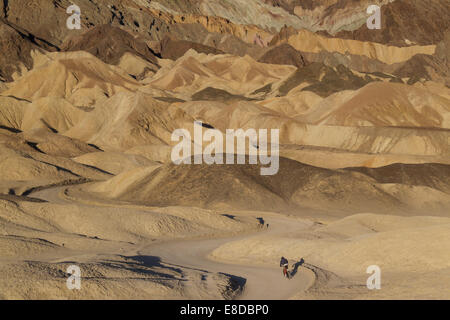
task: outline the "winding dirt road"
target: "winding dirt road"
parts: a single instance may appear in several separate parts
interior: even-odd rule
[[[278,265],[278,261],[274,261],[273,267],[265,267],[254,265],[243,265],[220,262],[209,259],[208,255],[215,249],[229,242],[271,234],[284,233],[301,230],[306,227],[305,222],[279,215],[272,215],[267,220],[271,228],[255,233],[239,235],[235,237],[215,239],[189,240],[176,240],[144,246],[132,253],[144,256],[157,256],[166,264],[201,270],[211,273],[223,273],[232,276],[241,285],[245,284],[242,293],[236,298],[249,300],[282,299],[288,299],[298,293],[306,291],[314,282],[315,278],[314,273],[309,269],[300,267],[291,279],[284,278],[281,269]],[[35,192],[31,196],[53,203],[85,205],[60,197],[60,193],[68,186],[48,189]],[[290,261],[290,265],[298,261]]]
[[[140,254],[147,255],[159,256],[163,261],[182,266],[196,268],[212,272],[219,272],[239,277],[245,279],[245,287],[238,299],[260,300],[271,299],[269,300],[287,299],[300,292],[306,291],[314,282],[315,278],[314,273],[309,269],[300,267],[296,273],[290,280],[283,277],[281,268],[276,264],[280,263],[276,260],[273,267],[250,266],[246,265],[231,264],[215,261],[208,258],[209,253],[220,246],[232,241],[240,240],[252,237],[259,237],[263,233],[273,233],[288,232],[297,228],[302,227],[293,219],[280,217],[269,219],[270,229],[266,231],[262,231],[258,233],[249,235],[241,235],[237,237],[220,239],[200,240],[186,240],[172,241],[150,246],[140,251]]]

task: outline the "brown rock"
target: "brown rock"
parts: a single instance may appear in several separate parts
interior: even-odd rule
[[[176,60],[185,54],[188,50],[193,49],[199,53],[212,54],[223,54],[224,52],[218,49],[198,43],[193,42],[184,40],[174,40],[169,37],[165,37],[161,42],[161,54],[162,58],[167,59]]]
[[[443,40],[446,30],[450,28],[450,2],[447,0],[430,0],[426,1],[420,0],[397,0],[393,2],[381,7],[381,12],[382,26],[380,30],[369,30],[365,24],[355,31],[344,31],[338,33],[334,36],[343,38],[375,42],[399,46],[408,46],[406,39],[415,44],[424,45],[436,44]]]
[[[290,45],[286,43],[278,46],[270,50],[263,55],[258,61],[264,63],[284,65],[293,65],[299,68],[306,66],[308,62],[304,56]]]
[[[79,36],[72,38],[62,46],[62,51],[86,51],[96,56],[104,62],[110,64],[117,64],[122,56],[127,52],[129,52],[146,60],[147,61],[157,65],[157,60],[154,53],[146,44],[142,39],[136,38],[129,33],[120,28],[107,25],[102,25],[88,30],[87,32]]]

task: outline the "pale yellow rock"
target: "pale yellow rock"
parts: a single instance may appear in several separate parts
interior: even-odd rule
[[[363,55],[369,58],[378,60],[388,64],[403,62],[408,60],[416,54],[426,54],[431,55],[435,53],[436,45],[422,46],[397,47],[368,42],[335,38],[329,38],[318,35],[306,30],[301,30],[295,35],[293,35],[288,38],[287,42],[297,50],[305,52],[319,53],[320,51],[337,52],[343,54],[348,54]]]

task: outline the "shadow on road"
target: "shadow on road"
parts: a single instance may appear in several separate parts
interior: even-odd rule
[[[220,274],[230,277],[231,283],[231,288],[232,290],[237,292],[242,293],[243,290],[247,281],[245,278],[229,274],[220,272]]]
[[[304,264],[304,260],[302,257],[300,260],[293,265],[293,268],[291,272],[290,270],[290,278],[293,278],[297,273],[299,267]]]

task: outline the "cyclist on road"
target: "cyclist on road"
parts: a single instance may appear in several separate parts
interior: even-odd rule
[[[286,258],[282,257],[281,258],[280,263],[280,267],[283,267],[283,275],[288,278],[289,278],[288,269],[288,260]]]

